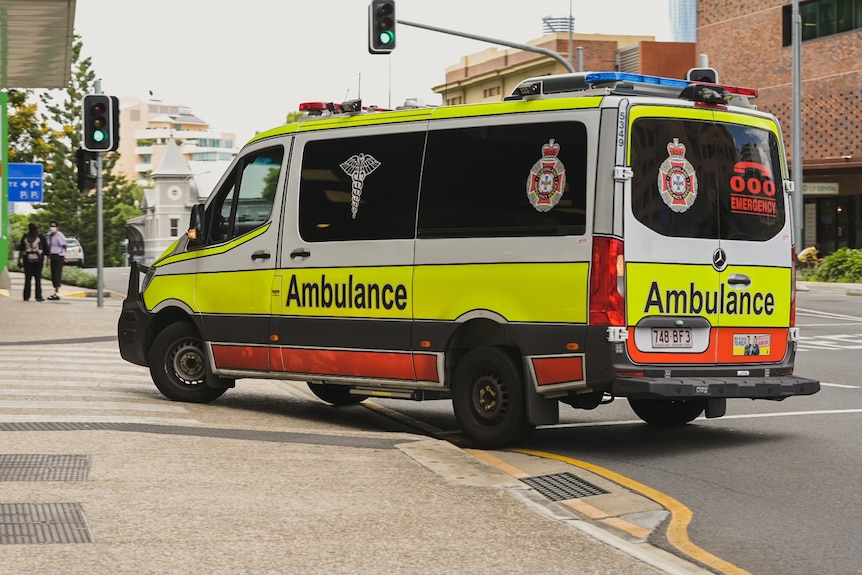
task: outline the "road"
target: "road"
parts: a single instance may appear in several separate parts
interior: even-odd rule
[[[623,475],[667,494],[692,510],[693,518],[688,535],[693,543],[742,570],[757,575],[862,574],[862,551],[859,547],[859,517],[862,512],[862,492],[858,488],[862,462],[862,384],[862,297],[814,291],[797,294],[797,322],[803,334],[795,372],[824,381],[821,392],[814,396],[793,398],[781,402],[729,400],[727,416],[713,420],[702,419],[679,429],[654,429],[639,422],[623,399],[589,412],[562,407],[560,424],[538,429],[524,447],[589,462]],[[448,432],[458,432],[448,402],[404,403],[379,401],[389,407]],[[652,541],[671,549],[666,542]]]
[[[595,464],[658,490],[691,509],[694,516],[687,533],[693,543],[742,570],[755,574],[805,575],[816,572],[842,574],[862,574],[862,550],[857,550],[859,514],[862,510],[862,493],[858,488],[857,470],[862,469],[862,381],[862,364],[862,298],[835,292],[799,292],[797,322],[802,331],[796,373],[821,379],[824,387],[818,395],[779,402],[730,400],[725,418],[697,421],[680,429],[653,429],[636,419],[624,399],[588,412],[561,406],[561,424],[538,429],[524,447]],[[374,399],[376,403],[443,432],[456,435],[458,431],[449,401],[409,402]],[[105,277],[105,288],[125,293],[129,268],[108,268]],[[674,552],[680,553],[662,539],[652,541]]]
[[[121,294],[125,295],[127,292],[130,267],[105,267],[103,270],[103,285],[104,289],[117,294]],[[97,276],[97,268],[83,268],[82,271]]]

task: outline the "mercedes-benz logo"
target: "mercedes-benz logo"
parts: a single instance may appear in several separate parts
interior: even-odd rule
[[[722,271],[726,268],[727,264],[727,260],[726,255],[723,249],[719,248],[714,251],[712,258],[713,267],[718,271]]]

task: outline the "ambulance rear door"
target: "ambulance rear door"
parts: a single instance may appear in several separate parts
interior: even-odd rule
[[[629,122],[629,159],[632,176],[625,212],[626,310],[630,335],[627,347],[632,360],[639,365],[657,364],[665,367],[714,368],[720,364],[778,362],[786,355],[792,284],[790,225],[785,209],[782,174],[785,170],[777,126],[765,117],[702,107],[633,105]]]

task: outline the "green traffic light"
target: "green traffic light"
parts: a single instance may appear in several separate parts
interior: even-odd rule
[[[92,134],[92,138],[94,142],[99,143],[103,142],[107,140],[107,133],[102,130],[95,130]]]
[[[381,45],[388,45],[394,43],[395,38],[394,37],[394,33],[390,31],[382,31],[379,35],[379,41]]]

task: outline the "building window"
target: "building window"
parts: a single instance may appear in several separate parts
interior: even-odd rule
[[[499,85],[489,88],[485,88],[483,91],[483,97],[486,99],[498,97],[501,95],[501,87]]]
[[[802,40],[805,41],[858,29],[862,29],[862,0],[816,0],[799,4],[799,11],[802,22]],[[784,46],[792,45],[792,6],[784,6],[783,11],[783,42]]]
[[[170,218],[170,237],[178,237],[179,222],[179,218]]]
[[[458,97],[447,98],[446,103],[448,105],[459,105],[464,103],[463,96],[456,96]]]

